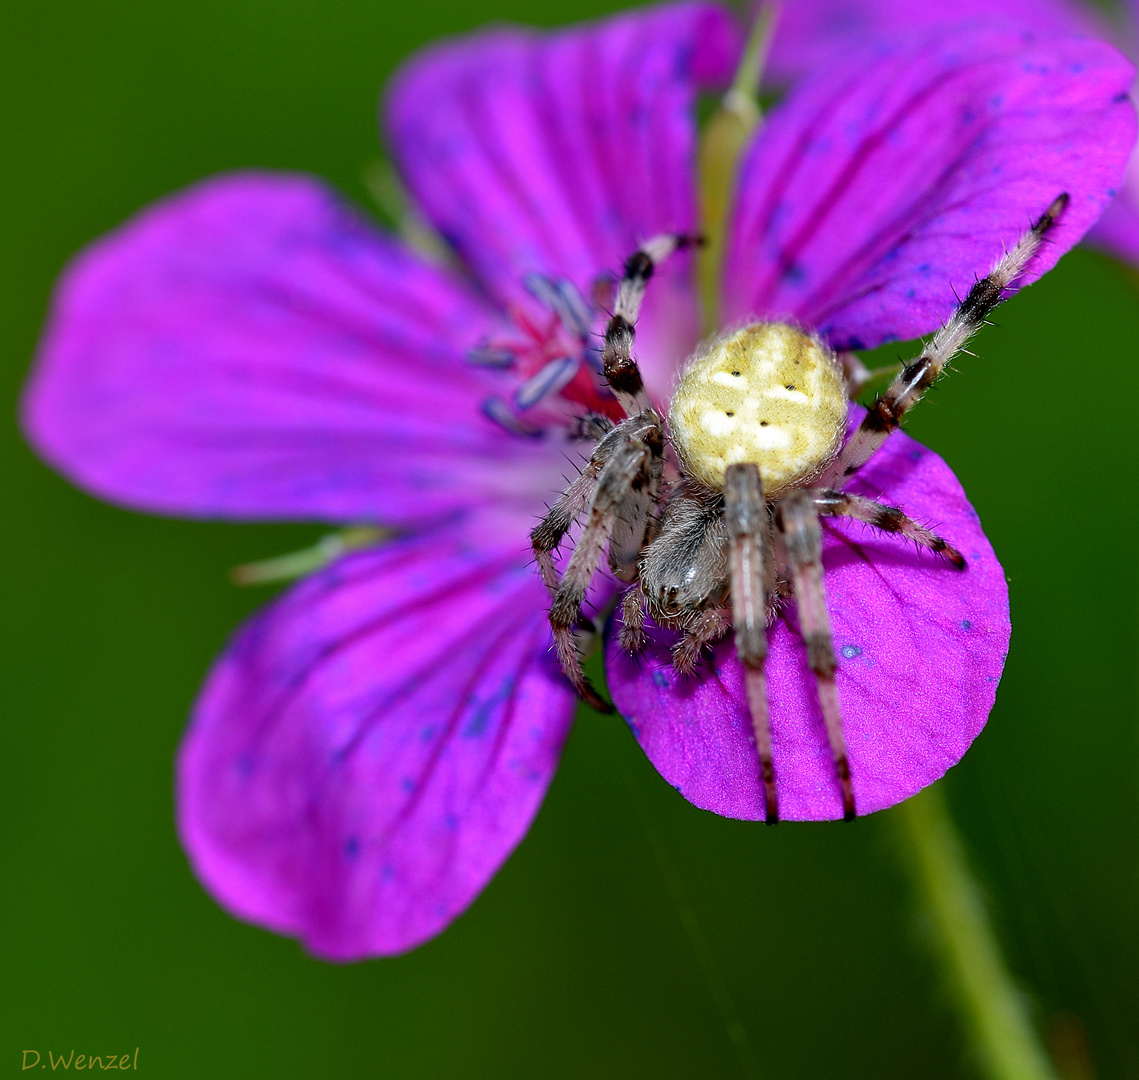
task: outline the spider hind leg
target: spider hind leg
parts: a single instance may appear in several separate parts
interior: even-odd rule
[[[823,578],[821,529],[811,493],[805,490],[797,490],[778,503],[777,524],[783,535],[791,567],[801,631],[808,650],[808,662],[815,675],[818,698],[841,789],[844,820],[851,820],[857,815],[848,756],[843,732],[835,679],[837,664],[826,601]]]

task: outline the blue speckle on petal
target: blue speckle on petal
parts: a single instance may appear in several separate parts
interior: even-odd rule
[[[842,655],[847,659],[853,659],[862,654],[862,649],[856,645],[844,645],[841,650]]]
[[[459,820],[455,814],[451,813],[447,813],[444,818],[444,824],[447,829],[453,831],[458,828]]]
[[[970,630],[972,625],[970,620],[962,620],[961,624],[961,628],[965,630]]]
[[[496,711],[498,705],[509,701],[514,694],[515,688],[515,677],[511,675],[506,677],[495,692],[485,701],[475,703],[472,713],[462,733],[464,738],[473,738],[482,735],[487,729]]]
[[[410,793],[414,791],[416,787],[416,782],[411,776],[404,776],[400,782],[400,789],[406,793]]]
[[[355,836],[349,836],[345,842],[344,848],[344,852],[347,858],[354,859],[358,856],[360,848],[359,838]]]
[[[652,677],[653,682],[657,687],[666,688],[669,686],[669,681],[667,676],[664,671],[660,669],[653,670]]]
[[[253,762],[251,756],[247,754],[244,754],[235,759],[234,765],[238,775],[244,778],[249,776],[253,770]]]

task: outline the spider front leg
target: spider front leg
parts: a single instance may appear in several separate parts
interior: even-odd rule
[[[660,489],[663,466],[663,433],[661,419],[651,404],[632,353],[634,325],[647,284],[659,262],[672,253],[698,242],[694,237],[677,234],[653,238],[627,260],[612,314],[604,335],[603,372],[627,418],[602,437],[579,477],[571,484],[531,534],[532,547],[542,579],[554,595],[550,618],[561,667],[579,694],[594,707],[611,710],[586,681],[571,629],[576,624],[591,625],[581,612],[581,605],[607,540],[611,570],[622,580],[631,581],[636,577],[638,559],[651,530]],[[564,579],[559,582],[553,553],[588,503],[591,516],[571,557]]]
[[[531,532],[531,545],[541,578],[553,596],[558,592],[559,580],[552,554],[560,545],[569,529],[589,505],[595,494],[603,469],[618,448],[633,440],[640,439],[652,443],[658,439],[660,420],[655,411],[650,411],[625,420],[615,427],[611,425],[595,448],[579,475],[549,509],[545,517]],[[627,527],[618,538],[619,555],[614,555],[613,562],[620,564],[620,572],[625,580],[632,580],[627,564],[631,558],[625,550],[631,542],[636,544],[639,553],[640,539],[630,541],[628,533],[635,530],[635,524],[628,520],[637,514],[629,510],[622,518]],[[645,502],[638,497],[635,502]]]
[[[627,259],[618,289],[614,310],[605,330],[603,356],[604,375],[623,410],[630,416],[651,408],[641,375],[632,354],[635,324],[646,289],[657,265],[671,254],[702,242],[699,237],[683,234],[667,234],[653,238]]]
[[[919,357],[905,366],[885,392],[878,397],[845,447],[819,479],[820,486],[841,486],[845,479],[862,467],[900,424],[903,417],[919,400],[971,338],[985,323],[988,316],[1003,299],[1003,294],[1023,271],[1068,203],[1069,195],[1061,194],[1010,250],[996,262],[986,276],[976,281],[954,313],[936,333]]]
[[[632,435],[615,447],[601,470],[590,508],[590,515],[555,593],[550,618],[558,657],[564,672],[579,695],[596,709],[612,712],[612,707],[601,698],[585,679],[571,627],[582,620],[581,606],[604,549],[619,521],[628,521],[630,504],[648,508],[654,507],[659,485],[659,464],[663,451],[663,434],[658,420],[655,426],[647,424],[641,435]],[[642,536],[648,525],[647,513],[640,526]],[[642,492],[648,492],[649,499],[641,499]]]
[[[797,489],[778,502],[776,522],[784,538],[797,602],[801,632],[808,649],[808,662],[816,677],[817,693],[827,735],[841,787],[844,817],[848,821],[855,817],[855,803],[835,681],[836,661],[823,581],[821,530],[811,491]]]
[[[821,516],[844,516],[865,522],[885,532],[898,534],[914,542],[919,546],[943,557],[959,570],[965,569],[966,561],[963,555],[937,534],[920,525],[898,508],[888,506],[871,499],[856,495],[827,489],[815,489],[811,491],[816,512]]]
[[[560,584],[552,553],[558,548],[569,529],[585,509],[593,495],[603,466],[609,455],[599,445],[578,476],[548,511],[545,517],[531,532],[531,545],[541,578],[552,595],[556,595]]]
[[[732,617],[736,652],[744,666],[745,688],[758,757],[764,794],[766,823],[778,822],[778,806],[772,754],[770,719],[764,666],[768,649],[766,636],[768,567],[773,562],[767,506],[758,467],[747,463],[728,465],[724,482],[724,509],[730,540],[729,569]]]

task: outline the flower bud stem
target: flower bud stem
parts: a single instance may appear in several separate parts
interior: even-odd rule
[[[892,812],[921,908],[931,925],[935,950],[960,1020],[974,1050],[982,1075],[988,1080],[1059,1080],[1028,1017],[1023,995],[1006,966],[978,886],[972,874],[959,835],[953,823],[940,785],[933,785],[899,806]]]
[[[706,334],[718,330],[720,279],[723,267],[725,230],[740,160],[761,120],[757,96],[761,76],[778,13],[778,4],[769,2],[760,5],[733,83],[705,125],[701,135],[699,163],[701,234],[706,241],[698,256],[699,280]]]
[[[374,546],[392,535],[392,530],[368,526],[358,526],[343,529],[326,535],[309,548],[258,562],[236,566],[230,573],[231,580],[237,585],[253,585],[272,584],[294,580],[319,570],[347,553]]]

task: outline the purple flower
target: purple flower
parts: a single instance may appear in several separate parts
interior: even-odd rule
[[[398,74],[385,105],[389,140],[408,188],[464,269],[436,265],[368,225],[313,179],[249,173],[212,180],[152,208],[81,255],[63,279],[25,403],[25,428],[42,454],[88,490],[149,512],[246,519],[305,519],[396,526],[396,540],[346,556],[298,584],[240,629],[212,671],[197,703],[178,764],[179,829],[197,874],[225,907],[336,960],[402,951],[436,934],[470,903],[527,830],[555,767],[576,703],[549,650],[548,598],[530,562],[528,531],[563,481],[573,416],[585,406],[612,409],[590,365],[603,314],[582,298],[649,235],[696,229],[694,100],[701,89],[725,85],[739,54],[738,30],[720,7],[679,3],[551,34],[503,28],[426,50]],[[1129,65],[1104,44],[981,29],[852,56],[796,89],[770,117],[744,158],[722,284],[726,322],[757,314],[797,319],[840,348],[867,347],[933,330],[971,281],[1063,190],[1072,203],[1021,282],[1045,272],[1097,219],[1119,180],[1134,134]],[[988,716],[1009,638],[1002,572],[956,479],[935,455],[896,433],[856,485],[942,527],[971,562],[961,574],[852,524],[829,530],[825,555],[844,718],[861,811],[888,806],[934,780],[959,758]],[[693,802],[733,816],[758,817],[759,781],[730,645],[693,679],[678,680],[663,662],[661,638],[640,663],[607,646],[611,690],[653,762]],[[842,812],[791,606],[772,630],[772,723],[783,816],[826,819]],[[699,335],[692,257],[682,254],[654,276],[637,329],[637,356],[659,402]]]
[[[786,0],[782,5],[768,70],[776,80],[787,81],[831,62],[833,58],[876,38],[895,41],[929,33],[932,29],[997,18],[1047,34],[1085,34],[1112,40],[1131,58],[1139,57],[1139,0],[1127,0],[1112,20],[1092,3],[1076,0]],[[1139,267],[1139,150],[1132,154],[1124,180],[1114,201],[1088,235],[1088,243]]]

